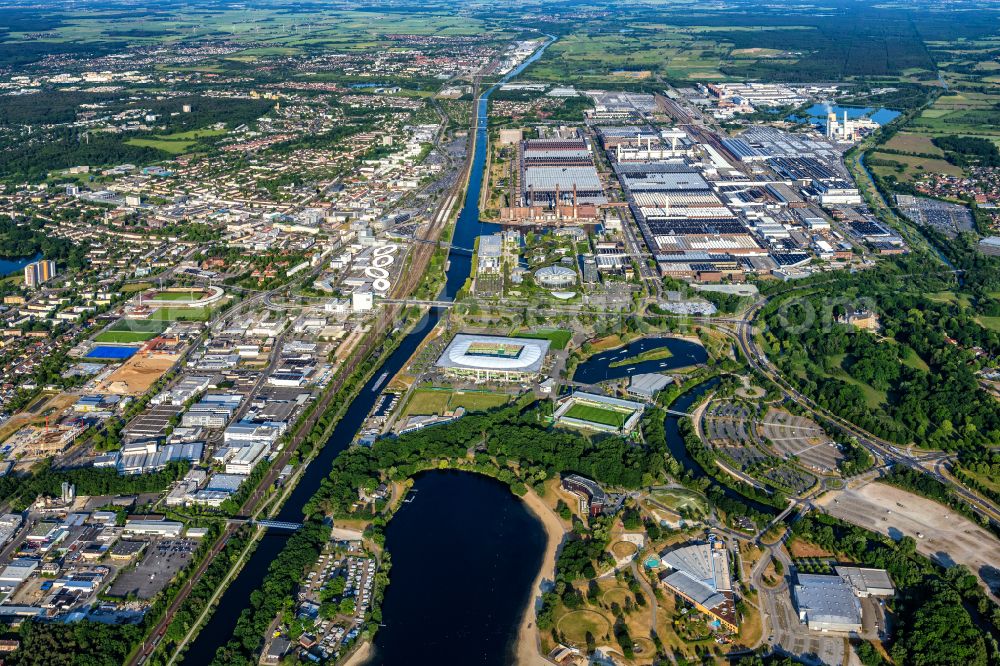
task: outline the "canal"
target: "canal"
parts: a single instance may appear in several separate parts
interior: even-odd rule
[[[680,417],[672,415],[667,415],[664,422],[665,436],[668,448],[671,454],[681,465],[685,471],[690,471],[697,477],[706,476],[706,472],[702,466],[688,454],[683,437],[680,431],[679,422]],[[706,393],[714,389],[720,382],[720,377],[714,377],[693,387],[676,398],[669,406],[672,410],[686,413],[701,402]],[[711,485],[719,489],[726,498],[740,502],[763,514],[775,515],[777,511],[772,507],[746,497],[732,489],[713,480]]]
[[[383,372],[393,377],[404,365],[439,319],[439,312],[433,308],[420,321],[372,377],[350,405],[336,426],[327,443],[306,469],[275,519],[282,521],[297,522],[302,520],[304,507],[328,473],[336,456],[350,445],[380,395],[377,385]],[[287,536],[269,534],[263,538],[246,564],[220,598],[216,610],[190,646],[186,656],[188,663],[208,663],[220,647],[229,641],[241,612],[250,606],[250,596],[259,585],[269,565],[285,544]],[[453,245],[472,248],[477,235],[499,231],[499,225],[480,222],[479,201],[484,175],[488,134],[487,123],[488,98],[498,87],[521,73],[526,67],[539,58],[555,38],[551,38],[529,58],[481,95],[477,108],[478,125],[474,139],[472,163],[466,197],[455,227]],[[455,253],[450,256],[445,286],[439,298],[452,299],[471,273],[471,256]],[[427,623],[446,624],[454,619],[450,616],[433,617],[424,614],[420,619],[427,631],[434,630]],[[501,618],[515,627],[520,618],[517,612],[513,617]],[[402,556],[394,565],[404,566]],[[527,585],[522,592],[528,594]]]

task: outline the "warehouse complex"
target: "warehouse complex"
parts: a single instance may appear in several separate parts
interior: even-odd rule
[[[835,575],[797,574],[798,581],[794,588],[794,597],[800,620],[812,630],[856,633],[862,630],[862,605],[858,599],[872,597],[891,597],[894,593],[894,587],[886,571],[881,569],[837,566]]]

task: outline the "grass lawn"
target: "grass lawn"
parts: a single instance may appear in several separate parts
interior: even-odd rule
[[[566,417],[604,425],[614,426],[619,428],[623,426],[630,414],[626,413],[585,404],[575,403],[565,414]]]
[[[203,297],[204,292],[197,289],[192,292],[160,292],[155,295],[154,300],[186,302],[190,302],[198,300]]]
[[[573,336],[571,331],[555,329],[547,330],[518,332],[515,337],[533,339],[546,339],[550,341],[550,346],[554,349],[561,350],[565,348]]]
[[[936,302],[942,302],[955,303],[959,304],[963,307],[971,307],[971,301],[969,296],[965,294],[961,294],[951,291],[943,291],[939,292],[934,292],[926,294],[926,297],[930,300]]]
[[[661,504],[675,511],[686,510],[697,516],[703,516],[708,514],[709,508],[707,500],[704,496],[689,490],[678,488],[654,489],[649,495],[655,500]]]
[[[506,404],[510,400],[510,396],[506,394],[482,392],[455,392],[445,389],[438,389],[429,388],[415,390],[411,396],[404,410],[403,416],[416,415],[441,415],[447,411],[453,411],[459,407],[463,407],[468,412],[483,411]]]
[[[447,411],[451,393],[447,391],[429,390],[425,390],[417,389],[411,396],[405,410],[405,415],[415,414],[418,415],[440,415]]]
[[[121,319],[108,330],[113,331],[144,332],[157,334],[163,332],[170,324],[165,321],[161,321],[142,319]]]
[[[125,142],[132,146],[152,148],[159,150],[175,155],[187,152],[192,146],[196,145],[197,141],[176,141],[161,139],[149,139],[133,138]]]
[[[911,368],[925,372],[929,371],[929,367],[925,361],[908,345],[901,345],[901,360],[903,364]],[[998,324],[1000,324],[1000,318],[998,318]]]
[[[506,394],[469,392],[457,392],[451,395],[450,408],[454,409],[461,406],[468,411],[485,411],[506,404],[510,401],[510,396]]]
[[[153,287],[153,284],[148,282],[143,282],[139,283],[133,283],[124,285],[121,290],[124,293],[134,293],[147,290]]]
[[[110,330],[100,334],[94,338],[95,342],[104,343],[125,343],[144,342],[154,337],[158,334],[154,332],[134,331],[120,331]]]
[[[160,307],[149,316],[149,320],[164,321],[207,321],[210,317],[212,312],[211,308],[178,308]]]
[[[975,319],[980,325],[988,329],[996,332],[1000,332],[1000,317],[994,316],[979,316]]]
[[[874,388],[868,384],[853,377],[842,367],[847,354],[838,354],[830,357],[836,369],[832,372],[828,373],[829,376],[857,386],[861,389],[864,394],[866,403],[869,407],[876,409],[887,402],[888,398],[887,393]]]
[[[575,645],[585,646],[587,632],[599,640],[611,631],[611,622],[600,613],[587,609],[581,609],[568,613],[558,620],[557,627],[559,632],[565,636],[566,640]]]

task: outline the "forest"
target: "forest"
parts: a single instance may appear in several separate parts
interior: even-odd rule
[[[1000,406],[981,389],[975,373],[986,359],[1000,353],[1000,336],[976,322],[975,313],[954,300],[930,300],[924,294],[954,288],[954,283],[938,282],[926,268],[918,269],[920,259],[909,259],[906,271],[924,270],[926,278],[913,278],[901,289],[891,270],[839,276],[827,281],[806,296],[782,300],[766,308],[767,331],[764,336],[770,354],[785,375],[822,406],[889,441],[951,450],[986,447],[1000,440]],[[835,322],[862,296],[877,309],[882,326],[878,334]],[[995,278],[968,281],[962,289],[978,292],[991,288]]]

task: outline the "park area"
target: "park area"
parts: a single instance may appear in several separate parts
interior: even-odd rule
[[[421,388],[415,390],[407,402],[402,413],[402,419],[414,415],[422,416],[429,415],[435,415],[440,416],[452,413],[461,406],[468,412],[484,411],[507,404],[511,398],[510,394],[475,391],[456,391],[448,389],[428,388]]]

